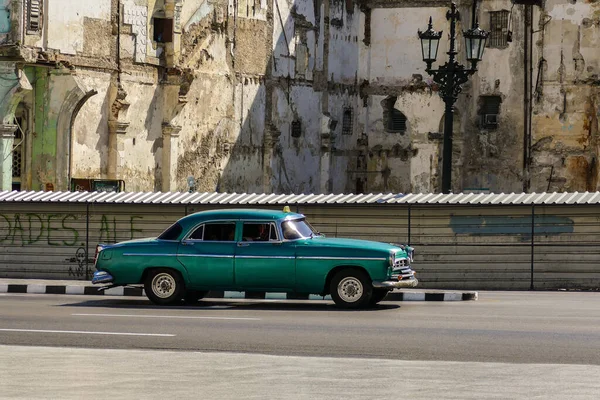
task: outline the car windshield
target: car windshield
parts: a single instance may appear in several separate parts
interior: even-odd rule
[[[315,235],[319,234],[304,218],[302,219],[290,220],[282,222],[282,229],[284,238],[288,240],[292,240],[305,238],[309,238]]]

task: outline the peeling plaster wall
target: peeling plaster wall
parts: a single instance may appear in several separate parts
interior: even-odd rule
[[[360,13],[357,5],[349,1],[350,7],[346,1],[333,1],[330,7],[330,12],[329,51],[328,62],[329,74],[328,78],[336,82],[353,84],[357,83],[357,76],[359,68],[359,60],[358,37],[360,30]]]
[[[110,73],[90,70],[79,70],[78,74],[87,87],[97,88],[98,94],[89,99],[81,108],[78,115],[73,124],[72,143],[72,176],[76,178],[101,178],[103,173],[106,169],[105,161],[107,156],[108,137],[107,126],[107,114],[97,111],[106,109],[107,95],[110,78]]]
[[[587,1],[583,2],[563,2],[555,1],[546,1],[544,13],[540,17],[540,21],[545,24],[539,40],[544,46],[538,45],[538,54],[546,60],[541,73],[544,79],[538,90],[540,95],[535,104],[533,123],[533,157],[531,190],[544,191],[597,191],[600,187],[598,165],[599,146],[598,139],[598,118],[600,114],[600,59],[598,50],[600,46],[600,3]]]
[[[417,7],[403,8],[376,8],[371,11],[370,30],[370,44],[367,58],[363,57],[361,65],[362,76],[368,77],[369,82],[384,85],[402,85],[411,80],[414,74],[420,74],[424,77],[429,77],[425,72],[425,65],[421,58],[421,46],[417,33],[418,29],[425,30],[430,16],[432,16],[435,29],[447,31],[446,8]],[[440,59],[448,50],[448,41],[445,34],[440,42],[439,51]]]
[[[445,26],[445,8],[427,8],[404,7],[373,9],[370,14],[370,32],[370,41],[367,47],[361,39],[360,77],[365,81],[362,92],[361,129],[368,144],[361,159],[365,170],[363,177],[366,181],[366,190],[376,192],[432,192],[438,190],[438,152],[442,150],[439,141],[429,139],[429,132],[439,132],[439,125],[444,113],[444,104],[434,87],[433,81],[424,71],[425,65],[420,58],[420,43],[416,33],[432,17],[438,27]],[[384,102],[390,96],[397,97],[395,108],[407,117],[407,129],[405,133],[388,133],[384,123]],[[445,53],[447,44],[442,41],[438,55]],[[363,20],[361,30],[365,29]]]
[[[462,120],[459,143],[455,143],[454,150],[459,158],[460,167],[453,176],[453,190],[458,191],[468,190],[498,192],[523,192],[524,173],[523,168],[524,114],[524,78],[525,74],[524,57],[524,5],[515,5],[509,19],[510,28],[513,32],[514,41],[505,48],[486,47],[483,60],[478,64],[478,72],[470,78],[458,100],[456,107],[461,113]],[[482,96],[499,96],[502,100],[497,128],[489,129],[482,126]],[[482,29],[490,31],[490,11],[511,10],[512,3],[507,0],[482,1],[479,12]],[[462,15],[470,15],[465,8]],[[466,21],[470,27],[470,17]],[[460,51],[465,55],[461,46]]]
[[[127,100],[131,103],[128,113],[128,120],[130,124],[125,134],[118,138],[119,168],[119,178],[126,181],[128,190],[136,191],[147,190],[160,190],[161,175],[162,139],[162,87],[158,85],[145,85],[135,82],[123,80],[123,87],[128,94]]]
[[[251,192],[439,192],[444,106],[436,85],[424,70],[417,30],[424,30],[430,15],[436,28],[445,30],[437,58],[447,60],[447,3],[435,1],[357,1],[269,0],[112,0],[67,2],[48,1],[46,34],[26,35],[23,43],[38,50],[44,67],[54,72],[35,81],[35,153],[41,156],[34,164],[65,190],[64,184],[53,175],[67,132],[56,132],[62,101],[75,80],[97,93],[84,101],[73,123],[71,177],[106,178],[114,174],[125,181],[127,190],[188,190],[188,177],[195,178],[195,190]],[[598,154],[600,3],[589,1],[547,0],[533,11],[533,43],[531,155],[525,159],[528,136],[525,103],[525,7],[506,0],[481,0],[477,14],[483,29],[490,29],[490,11],[511,10],[512,43],[503,49],[488,48],[476,74],[465,84],[455,107],[452,190],[520,191],[525,187],[532,191],[598,190]],[[182,30],[176,28],[173,43],[158,44],[153,41],[153,18],[174,12]],[[481,128],[481,95],[502,98],[497,129]],[[406,133],[386,132],[384,103],[395,97],[394,107],[407,117]],[[463,18],[458,30],[470,28],[472,2],[458,1]],[[458,37],[459,62],[465,64],[462,35]],[[344,109],[351,112],[351,128],[344,130]],[[292,126],[300,127],[299,137],[292,136]],[[120,10],[122,25],[116,27]]]
[[[273,123],[280,127],[281,133],[278,146],[275,150],[275,154],[273,162],[273,176],[271,180],[273,191],[279,193],[292,191],[302,193],[317,192],[319,187],[320,153],[320,109],[319,94],[314,92],[312,88],[299,86],[291,88],[288,101],[288,94],[281,90],[276,90],[274,104],[275,111]],[[300,137],[296,138],[291,135],[291,123],[296,114],[302,124]]]
[[[48,48],[58,50],[63,54],[75,55],[84,51],[84,43],[91,44],[85,50],[101,52],[97,55],[105,55],[106,46],[102,47],[101,39],[105,39],[110,34],[111,0],[90,0],[86,1],[54,0],[43,3],[47,7],[48,19],[48,34],[47,38]],[[90,19],[98,20],[97,25],[93,27]],[[90,43],[89,39],[100,39],[99,42]]]
[[[2,0],[0,3],[0,44],[4,44],[8,42],[9,35],[11,31],[11,0]]]

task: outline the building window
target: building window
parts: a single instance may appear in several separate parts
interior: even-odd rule
[[[479,112],[481,119],[481,127],[487,129],[496,129],[499,123],[499,119],[500,107],[502,100],[500,96],[480,96],[480,108]]]
[[[396,133],[405,133],[407,129],[407,119],[405,115],[394,107],[396,102],[397,98],[392,96],[387,98],[383,103],[384,107],[384,120],[385,128],[387,132]]]
[[[156,18],[153,19],[154,23],[154,41],[158,43],[168,43],[173,42],[173,19],[167,18]]]
[[[346,108],[345,108],[343,112],[342,125],[342,134],[348,135],[352,135],[353,131],[353,112],[352,108],[348,107]]]
[[[296,120],[291,123],[291,136],[295,138],[299,138],[301,135],[301,122],[298,120]]]
[[[38,33],[40,30],[41,24],[42,4],[42,0],[27,0],[27,33]]]
[[[493,48],[504,48],[508,47],[508,37],[509,33],[508,29],[509,15],[509,11],[505,10],[490,12],[490,32],[488,40],[488,47]]]

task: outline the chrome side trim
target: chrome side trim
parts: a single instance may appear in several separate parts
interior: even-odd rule
[[[235,258],[255,259],[295,259],[295,257],[293,256],[271,256],[267,255],[259,256],[240,255],[236,255]]]
[[[123,253],[123,256],[149,256],[168,257],[177,256],[177,254],[170,253],[172,254],[164,253]]]
[[[212,240],[192,239],[183,239],[180,244],[186,244],[186,243],[191,245],[199,243],[214,243],[232,244],[239,243],[235,240],[231,241],[224,241]]]
[[[375,261],[387,261],[387,258],[383,257],[379,258],[380,257],[331,257],[311,256],[301,256],[296,258],[301,259],[308,259],[329,260],[354,260]]]
[[[177,256],[182,257],[193,257],[212,258],[234,258],[234,256],[232,255],[225,255],[205,254],[177,254]]]

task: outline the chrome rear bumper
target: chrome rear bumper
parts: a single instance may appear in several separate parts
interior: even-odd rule
[[[393,280],[385,281],[373,281],[372,284],[374,288],[387,288],[391,289],[398,288],[405,288],[416,287],[418,284],[418,280],[413,277],[411,278],[398,281],[391,281]]]
[[[93,273],[92,284],[102,284],[109,283],[113,282],[114,278],[110,274],[105,271],[97,271]]]

